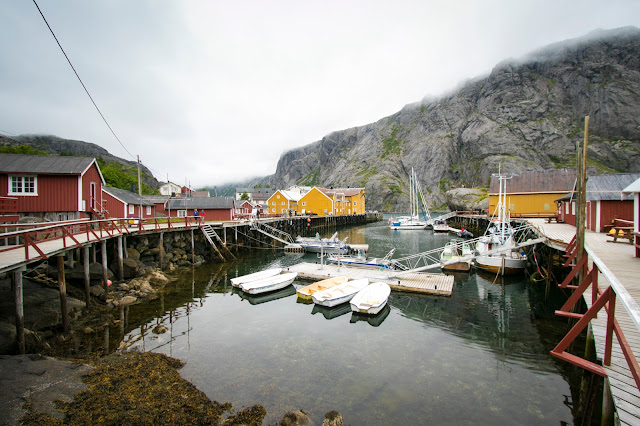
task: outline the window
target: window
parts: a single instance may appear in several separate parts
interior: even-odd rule
[[[272,205],[276,205],[276,202],[274,201],[272,201]]]
[[[37,196],[37,177],[33,176],[10,176],[9,181],[8,195],[22,195]]]
[[[187,211],[185,210],[178,210],[177,213],[177,217],[180,218],[185,218],[187,215]]]
[[[274,208],[272,208],[272,213],[276,213],[276,209]]]
[[[357,206],[357,201],[353,201],[353,206]]]
[[[285,206],[283,205],[286,205],[286,203],[287,202],[283,201],[282,200],[281,205]]]
[[[152,213],[152,211],[151,206],[147,206],[146,209],[146,215],[150,216]]]
[[[514,211],[515,209],[515,204],[509,204],[509,209],[510,211]]]
[[[569,203],[566,203],[565,201],[565,214],[569,214]]]
[[[128,209],[128,213],[130,214],[134,214],[135,212],[135,206],[131,204],[129,204]]]
[[[324,213],[327,214],[328,213],[328,209],[324,209]]]
[[[573,202],[571,204],[571,214],[574,215],[576,214],[576,204],[577,203]]]
[[[544,209],[545,211],[549,211],[550,209],[550,205],[549,203],[545,203],[544,205]]]
[[[302,201],[302,206],[306,206],[307,205],[305,200],[303,203]]]

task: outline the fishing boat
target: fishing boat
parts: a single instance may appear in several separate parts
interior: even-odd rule
[[[353,267],[394,270],[405,270],[406,266],[392,259],[391,258],[395,252],[395,248],[382,258],[371,257],[367,257],[365,253],[360,249],[356,255],[348,255],[330,254],[327,258],[328,263]]]
[[[425,230],[431,219],[430,213],[424,198],[423,193],[415,172],[412,167],[410,177],[410,186],[409,190],[410,206],[410,215],[395,218],[389,220],[389,228],[393,230]]]
[[[369,280],[365,278],[362,279],[352,280],[329,289],[317,292],[312,295],[313,302],[316,304],[328,307],[332,307],[344,303],[348,302],[354,297],[356,293],[369,284]]]
[[[250,294],[257,294],[264,293],[281,289],[291,284],[297,276],[298,272],[291,272],[289,273],[281,274],[245,283],[241,284],[240,288],[244,291]]]
[[[317,292],[331,288],[344,283],[348,281],[348,278],[345,276],[336,276],[338,277],[333,277],[322,280],[297,290],[297,294],[299,298],[308,300],[312,300],[312,295]]]
[[[453,239],[448,243],[446,244],[440,256],[441,269],[448,271],[469,271],[471,267],[471,261],[473,257],[473,251],[470,244],[460,239]]]
[[[523,250],[518,249],[514,237],[514,232],[510,222],[510,216],[506,208],[506,176],[499,174],[499,197],[495,212],[484,235],[480,238],[476,245],[477,256],[475,262],[477,267],[500,275],[506,275],[522,273],[525,269],[527,257]]]
[[[232,286],[237,287],[244,283],[248,283],[252,281],[258,280],[276,275],[282,273],[282,268],[273,268],[269,269],[250,274],[230,279]]]
[[[385,306],[389,297],[391,289],[388,284],[381,282],[375,282],[365,287],[356,294],[350,301],[351,310],[354,312],[363,313],[373,315],[378,314]]]

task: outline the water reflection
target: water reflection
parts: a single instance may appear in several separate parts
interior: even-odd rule
[[[564,323],[536,317],[532,307],[546,304],[524,278],[504,279],[472,273],[455,275],[454,291],[450,298],[393,292],[385,309],[377,317],[352,313],[348,304],[329,309],[298,302],[293,285],[275,294],[249,296],[231,287],[229,278],[277,266],[286,267],[298,262],[298,258],[268,251],[249,255],[237,263],[199,267],[171,285],[168,294],[148,305],[132,306],[124,316],[124,333],[118,333],[124,347],[170,354],[187,363],[180,373],[214,400],[231,402],[237,407],[261,404],[267,409],[266,425],[279,421],[285,412],[302,408],[319,424],[325,412],[339,410],[348,424],[512,424],[573,423],[567,370],[549,356],[550,341],[560,341]],[[348,230],[349,242],[370,244],[371,255],[380,256],[396,245],[400,256],[445,244],[450,239],[426,231],[400,235],[379,224]]]

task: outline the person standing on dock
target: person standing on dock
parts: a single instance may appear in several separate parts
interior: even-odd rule
[[[197,224],[198,224],[199,216],[199,214],[197,209],[194,209],[193,215],[194,219],[194,223]]]
[[[200,221],[204,226],[205,221],[206,213],[204,209],[199,212]]]

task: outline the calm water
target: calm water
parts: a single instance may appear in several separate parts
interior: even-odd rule
[[[494,282],[494,275],[456,274],[453,294],[451,298],[392,293],[388,307],[375,319],[350,313],[348,306],[320,310],[312,304],[298,303],[293,287],[269,296],[247,297],[231,287],[228,279],[276,265],[287,266],[304,260],[315,261],[313,256],[287,255],[265,249],[231,265],[209,265],[198,268],[172,285],[173,292],[147,306],[132,306],[126,315],[127,329],[123,339],[131,348],[164,353],[185,361],[181,374],[214,400],[232,403],[236,409],[261,403],[268,411],[265,424],[277,423],[287,411],[302,409],[319,425],[326,411],[340,411],[348,425],[393,424],[573,424],[571,383],[577,377],[575,369],[548,354],[566,331],[565,323],[552,316],[557,303],[543,301],[544,289],[535,290],[525,277]],[[451,237],[426,231],[393,232],[379,223],[340,231],[340,237],[349,236],[349,242],[370,244],[370,255],[381,256],[396,246],[396,257],[443,246]],[[170,332],[157,335],[150,330],[161,322]],[[295,282],[298,288],[307,282]]]

